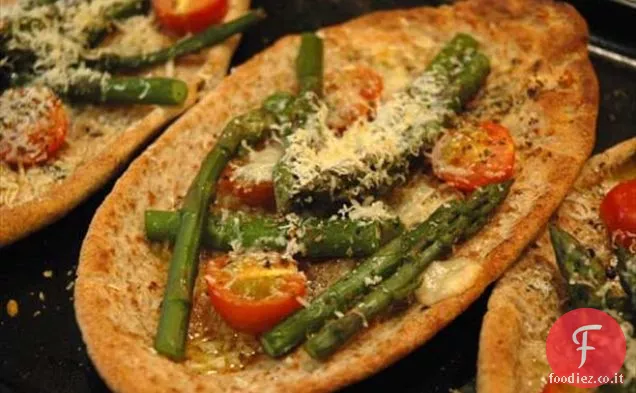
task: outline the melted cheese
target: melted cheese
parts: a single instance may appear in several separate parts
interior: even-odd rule
[[[423,274],[421,286],[417,289],[416,294],[417,299],[423,304],[429,306],[454,296],[460,295],[470,288],[481,272],[482,266],[469,258],[455,258],[447,261],[443,261],[433,262]]]
[[[456,192],[453,188],[445,187],[437,182],[430,176],[420,174],[414,176],[411,182],[405,186],[395,191],[391,197],[395,204],[395,210],[401,221],[408,229],[427,219],[433,212],[436,209],[449,200],[457,197]]]
[[[236,166],[232,177],[235,179],[252,183],[270,182],[272,179],[273,168],[283,154],[283,150],[280,144],[276,143],[271,143],[261,150],[251,150],[246,163],[242,165]]]

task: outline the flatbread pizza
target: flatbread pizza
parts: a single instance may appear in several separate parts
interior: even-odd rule
[[[82,248],[75,291],[75,311],[90,356],[111,389],[118,391],[330,391],[373,374],[421,345],[470,305],[518,256],[539,231],[565,195],[592,149],[598,102],[598,85],[586,51],[586,24],[569,5],[547,1],[501,1],[476,0],[443,7],[377,12],[318,32],[286,37],[239,67],[174,124],[128,168],[95,216]]]
[[[225,74],[239,37],[233,34],[247,28],[261,17],[248,14],[249,0],[211,1],[225,7],[214,15],[202,14],[208,18],[203,30],[183,38],[183,31],[169,30],[156,11],[150,11],[150,0],[48,1],[3,1],[0,26],[0,109],[2,116],[0,127],[0,246],[8,244],[59,218],[100,187],[129,160],[136,150],[161,130],[163,126],[194,103],[200,93],[216,85]]]
[[[532,245],[519,261],[497,284],[490,299],[482,328],[479,353],[477,386],[479,392],[543,392],[571,392],[584,390],[564,385],[549,385],[548,377],[551,372],[546,356],[546,337],[552,325],[569,307],[590,307],[606,309],[621,322],[623,311],[616,309],[606,300],[596,305],[591,298],[581,302],[571,298],[571,286],[577,285],[576,277],[565,270],[561,273],[549,235],[546,230],[536,243]],[[602,266],[602,284],[605,290],[597,292],[607,299],[612,295],[624,296],[616,270],[622,269],[613,250],[613,245],[625,245],[625,253],[633,253],[634,227],[614,227],[615,223],[610,217],[617,211],[624,217],[629,217],[628,209],[633,208],[635,191],[625,191],[631,183],[633,189],[636,176],[636,139],[632,138],[590,159],[584,168],[573,188],[557,212],[554,222],[586,248],[586,253],[593,253]],[[623,321],[628,339],[628,353],[623,371],[626,384],[611,391],[630,391],[633,378],[635,356],[629,321]],[[612,205],[614,195],[620,196],[622,212]],[[606,267],[612,279],[605,279]],[[553,228],[554,236],[561,234]]]

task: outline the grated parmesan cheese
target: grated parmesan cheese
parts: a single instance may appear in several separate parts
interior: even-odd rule
[[[434,72],[425,72],[412,83],[409,88],[396,93],[385,103],[378,108],[375,119],[371,121],[360,119],[349,127],[346,133],[339,137],[328,130],[327,122],[328,110],[325,105],[320,105],[316,112],[309,117],[305,125],[289,137],[290,143],[282,159],[288,166],[297,179],[291,192],[298,193],[302,190],[316,190],[334,192],[338,184],[337,177],[346,174],[355,174],[357,184],[344,192],[350,197],[361,195],[381,184],[392,184],[405,180],[402,176],[390,172],[393,167],[408,167],[408,158],[418,155],[423,145],[428,141],[437,137],[438,132],[431,132],[425,125],[435,122],[442,122],[451,112],[448,99],[445,95],[445,79]]]
[[[47,152],[43,150],[41,141],[44,137],[39,134],[39,130],[52,128],[53,123],[50,114],[55,108],[61,106],[61,102],[50,89],[39,86],[26,88],[5,90],[0,97],[0,111],[3,115],[0,119],[0,157],[10,162],[18,162],[24,157],[28,157],[35,161],[46,160]]]
[[[374,220],[395,219],[396,215],[391,212],[386,204],[382,201],[375,201],[371,198],[367,198],[361,203],[355,200],[352,200],[350,205],[344,206],[337,213],[344,218],[349,218],[353,220]]]
[[[244,181],[248,183],[254,183],[271,182],[274,167],[283,154],[283,149],[281,145],[277,143],[270,143],[261,150],[250,150],[248,156],[247,162],[241,165],[237,165],[232,175],[232,180],[237,180]]]

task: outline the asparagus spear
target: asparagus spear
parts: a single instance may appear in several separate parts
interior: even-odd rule
[[[314,299],[308,307],[302,309],[289,317],[261,337],[261,343],[266,353],[274,357],[282,356],[290,351],[305,339],[306,335],[320,329],[326,321],[332,317],[336,311],[346,310],[357,298],[370,290],[369,279],[385,279],[393,274],[406,258],[413,258],[422,250],[429,248],[433,250],[439,248],[439,240],[452,231],[457,220],[464,215],[473,215],[471,209],[480,207],[486,200],[501,201],[509,190],[510,182],[486,187],[472,194],[467,201],[449,203],[437,209],[428,219],[411,230],[399,236],[383,247],[375,254],[361,263],[358,267],[335,283]],[[470,226],[463,229],[470,233],[476,230],[476,226]]]
[[[296,64],[296,72],[299,77],[299,96],[292,104],[288,112],[286,121],[283,126],[280,135],[284,137],[285,147],[289,144],[289,137],[295,129],[304,125],[309,115],[314,112],[318,106],[318,101],[323,95],[323,82],[322,78],[324,57],[322,40],[313,33],[304,33],[301,37],[301,41],[300,52],[307,52],[311,56],[298,56]],[[295,180],[294,176],[288,166],[280,159],[273,169],[273,178],[280,184],[292,184]],[[280,201],[285,199],[285,194],[280,194],[282,187],[275,187],[275,197],[277,206],[279,211],[285,211],[281,207]]]
[[[323,51],[323,40],[313,33],[305,33],[301,35],[301,43],[299,53],[308,55],[299,55],[296,60],[296,72],[299,83],[299,95],[301,96],[307,93],[312,93],[318,97],[322,97],[323,89],[323,60],[324,56]]]
[[[200,51],[200,50],[220,43],[235,34],[243,32],[265,18],[265,13],[261,8],[255,11],[252,11],[237,19],[221,25],[214,25],[209,27],[201,32],[186,38],[169,47],[148,54],[144,54],[133,56],[121,56],[114,54],[108,54],[96,59],[86,59],[86,63],[89,67],[99,69],[105,71],[133,71],[141,68],[163,63],[175,58]]]
[[[162,354],[176,360],[182,360],[185,354],[185,345],[192,302],[192,296],[198,265],[198,256],[202,233],[208,206],[216,191],[216,184],[224,167],[236,152],[242,142],[255,143],[263,138],[274,122],[274,116],[263,109],[256,109],[230,121],[212,150],[208,153],[186,195],[181,211],[181,218],[169,270],[167,283],[162,304],[158,330],[155,340],[155,349]]]
[[[416,250],[418,254],[409,258],[394,274],[381,283],[360,301],[355,308],[342,317],[327,324],[315,335],[309,338],[305,348],[309,355],[317,359],[326,359],[358,332],[364,328],[369,321],[388,309],[391,305],[409,296],[420,284],[420,276],[432,261],[438,260],[451,252],[454,244],[481,229],[491,214],[507,194],[507,187],[492,185],[478,191],[460,208],[461,214],[454,219],[446,230],[438,235],[430,246]]]
[[[203,245],[220,250],[231,250],[235,241],[240,240],[240,246],[244,248],[256,248],[283,251],[288,243],[290,225],[298,235],[297,239],[301,255],[312,258],[356,257],[367,256],[378,250],[384,244],[399,234],[403,228],[398,220],[360,220],[338,219],[334,220],[312,217],[301,219],[296,223],[291,223],[285,218],[279,218],[263,215],[252,215],[242,212],[228,212],[224,214],[211,214],[206,222],[202,240]],[[180,213],[150,210],[145,212],[145,226],[147,238],[152,241],[174,240],[180,224]]]
[[[179,230],[177,234],[160,316],[158,331],[155,341],[155,349],[162,354],[176,360],[183,359],[185,352],[185,344],[192,301],[192,296],[198,265],[198,254],[209,203],[215,192],[216,183],[224,167],[244,142],[251,144],[261,140],[269,130],[277,127],[277,122],[281,116],[279,111],[285,111],[287,104],[278,105],[274,103],[290,103],[287,98],[278,94],[265,100],[271,108],[277,108],[273,113],[263,107],[238,117],[229,122],[213,149],[205,159],[193,183],[187,193],[182,207]],[[250,18],[255,21],[263,17],[262,11],[246,15],[241,23],[247,23],[245,18]],[[207,38],[213,35],[208,28],[204,33],[208,32]],[[299,53],[300,57],[306,53]]]
[[[435,141],[441,132],[443,125],[454,111],[458,111],[477,91],[489,72],[489,59],[477,51],[478,43],[471,37],[465,34],[458,34],[441,51],[434,59],[423,74],[404,92],[397,95],[393,100],[417,105],[423,113],[430,112],[431,116],[410,116],[407,120],[407,125],[399,135],[401,142],[397,151],[378,157],[376,153],[362,151],[355,161],[357,166],[350,165],[332,170],[318,168],[310,180],[301,185],[296,179],[300,176],[295,172],[304,172],[303,168],[299,169],[299,153],[293,150],[282,157],[275,170],[274,179],[277,207],[279,211],[288,211],[295,205],[302,205],[307,200],[325,202],[336,200],[344,200],[365,195],[372,192],[386,192],[400,180],[408,170],[408,160]],[[383,135],[398,128],[396,122],[403,122],[402,105],[393,105],[389,102],[378,110],[376,121],[371,123],[369,133]],[[305,139],[292,139],[292,147],[297,147],[299,152],[321,149],[313,141]],[[371,180],[365,178],[367,174],[387,174]],[[318,132],[322,132],[320,122],[314,127]]]
[[[141,104],[176,105],[183,103],[188,96],[188,88],[186,83],[178,79],[157,77],[151,78],[127,77],[111,78],[107,77],[102,79],[88,78],[72,82],[66,91],[55,90],[71,100],[86,103]]]
[[[41,83],[49,87],[59,95],[65,97],[71,101],[75,101],[83,103],[114,104],[145,104],[168,105],[178,105],[184,102],[188,94],[188,86],[184,81],[172,78],[154,77],[150,78],[134,77],[113,77],[97,73],[88,75],[72,78],[67,85],[61,85],[43,80],[34,83]],[[10,87],[16,87],[31,84],[34,80],[34,76],[30,74],[13,74],[8,82]]]
[[[562,275],[566,280],[570,303],[572,308],[588,307],[600,309],[604,308],[605,302],[604,295],[597,290],[606,282],[605,268],[601,260],[595,257],[591,257],[585,247],[578,242],[573,236],[555,225],[550,225],[549,230],[551,241],[554,249],[557,262]]]

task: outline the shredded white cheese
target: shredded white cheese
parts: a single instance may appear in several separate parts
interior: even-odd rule
[[[241,165],[237,165],[232,175],[232,179],[253,183],[271,182],[274,167],[282,155],[284,151],[279,143],[270,143],[261,150],[250,150],[248,157],[247,162]]]
[[[434,122],[440,122],[451,113],[448,99],[445,95],[445,79],[434,72],[425,72],[412,83],[409,88],[396,93],[385,103],[378,108],[376,118],[371,122],[361,119],[350,126],[348,130],[340,137],[329,131],[327,125],[328,109],[323,105],[309,117],[304,127],[297,130],[290,138],[290,144],[282,159],[290,168],[297,179],[291,193],[309,189],[334,192],[338,184],[337,177],[344,174],[355,174],[358,185],[349,188],[346,192],[349,197],[362,194],[380,184],[391,184],[404,179],[389,171],[396,166],[408,167],[408,158],[419,154],[422,146],[426,141],[437,137],[437,132],[432,132],[425,126]]]

